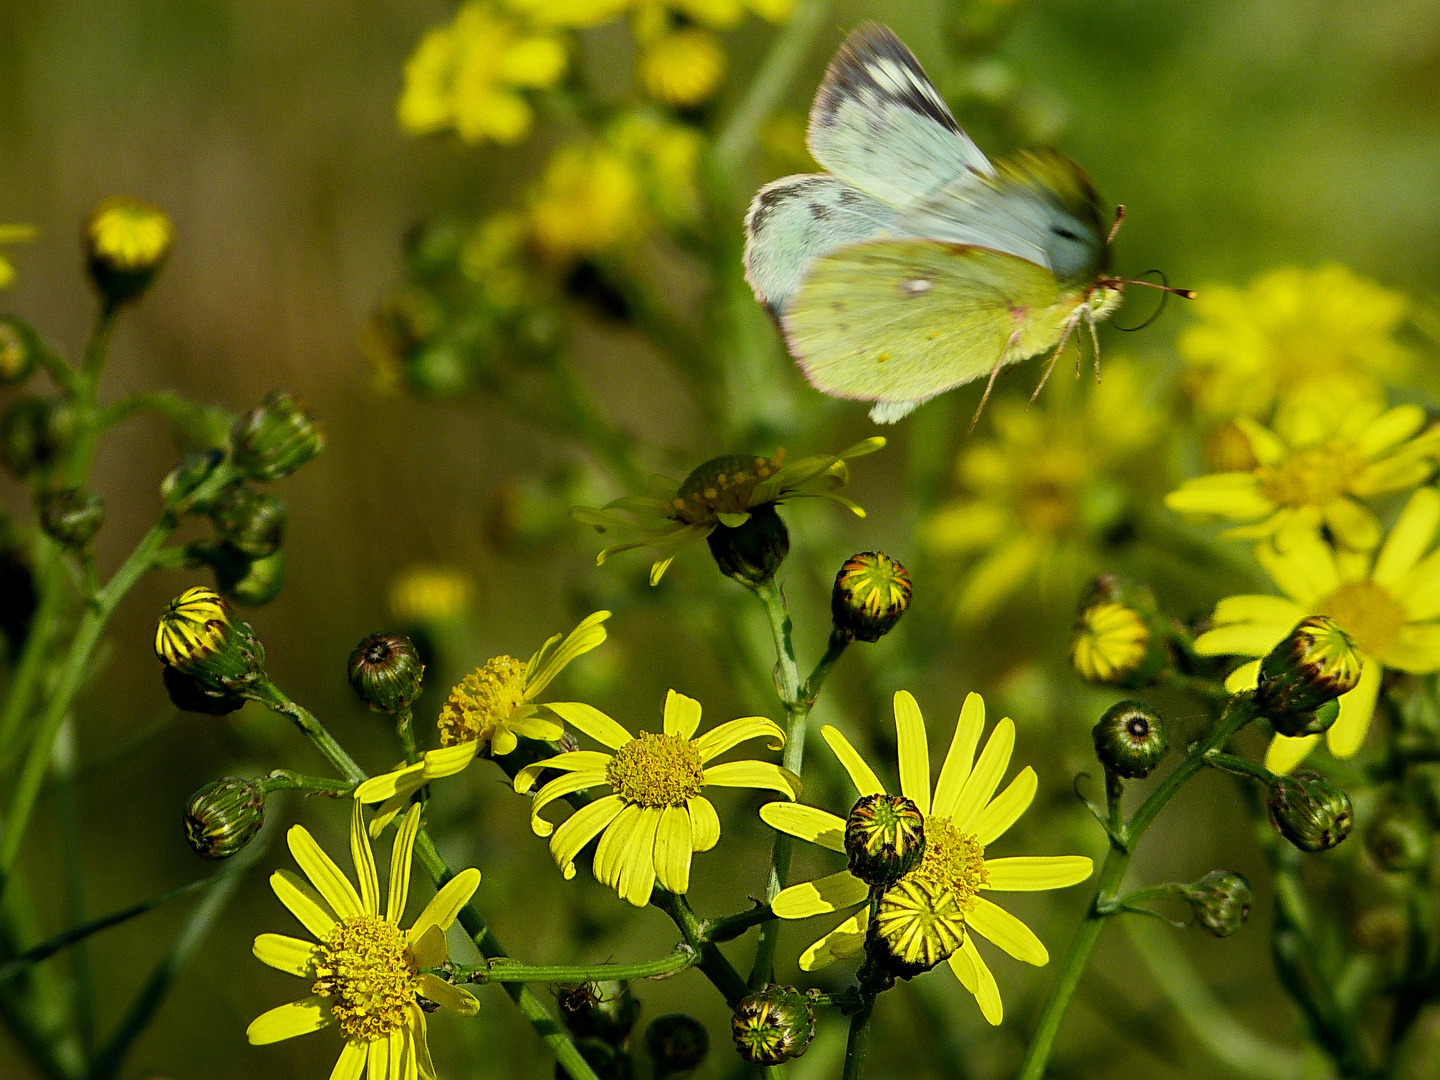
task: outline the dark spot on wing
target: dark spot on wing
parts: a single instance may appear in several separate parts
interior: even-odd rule
[[[913,54],[889,29],[874,23],[867,23],[852,33],[835,57],[817,96],[815,106],[815,121],[833,127],[836,113],[846,100],[854,99],[864,103],[895,103],[926,117],[957,136],[963,136],[962,130],[941,99]],[[890,61],[907,71],[919,85],[908,85],[898,92],[876,81],[869,66]],[[921,90],[920,85],[930,87],[930,95]]]
[[[832,209],[819,202],[812,201],[807,206],[810,215],[814,220],[822,222],[830,219],[834,213]]]

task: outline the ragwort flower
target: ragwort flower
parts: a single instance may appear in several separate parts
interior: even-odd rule
[[[1359,500],[1416,486],[1427,481],[1434,472],[1434,455],[1440,448],[1440,427],[1428,427],[1424,410],[1413,404],[1382,410],[1379,405],[1363,403],[1348,408],[1339,422],[1332,422],[1315,409],[1294,410],[1274,432],[1243,416],[1234,421],[1248,441],[1257,464],[1249,470],[1220,472],[1191,479],[1166,497],[1166,505],[1179,512],[1207,514],[1250,523],[1227,531],[1225,537],[1237,539],[1270,539],[1283,551],[1324,525],[1343,548],[1369,551],[1379,543],[1383,531],[1373,512]]]
[[[665,477],[652,477],[646,496],[622,497],[600,508],[578,507],[572,510],[572,517],[601,531],[614,530],[628,537],[603,549],[596,560],[599,565],[618,552],[652,546],[660,555],[651,566],[650,583],[657,584],[677,553],[686,544],[705,539],[718,528],[738,529],[757,513],[794,498],[821,497],[838,502],[863,518],[863,509],[837,493],[848,482],[847,460],[877,451],[885,445],[884,437],[871,437],[834,456],[818,455],[786,463],[783,449],[770,458],[735,455],[716,458],[699,465],[681,484]]]
[[[719,841],[720,823],[715,809],[703,793],[708,786],[771,789],[791,800],[799,795],[800,779],[775,763],[753,760],[706,764],[745,740],[767,736],[773,750],[784,746],[784,734],[776,724],[760,716],[732,720],[695,737],[701,716],[700,702],[670,690],[666,698],[662,733],[631,734],[616,721],[593,707],[575,702],[549,706],[574,728],[608,747],[611,753],[584,750],[563,753],[527,766],[514,778],[515,791],[528,792],[544,770],[558,770],[566,774],[546,784],[534,797],[530,821],[537,836],[550,836],[550,852],[567,880],[575,876],[575,858],[594,837],[600,836],[593,867],[597,880],[637,907],[648,904],[654,883],[677,895],[688,891],[692,853],[709,850]],[[557,830],[539,811],[559,798],[606,784],[612,792],[576,810]]]
[[[1066,887],[1087,879],[1094,868],[1091,859],[1081,856],[986,858],[986,848],[1006,832],[1028,808],[1037,790],[1035,770],[1026,766],[998,796],[994,794],[1008,766],[1014,742],[1014,723],[1007,717],[997,723],[977,760],[974,754],[984,727],[985,707],[979,694],[968,694],[932,795],[926,730],[918,705],[908,692],[899,691],[894,698],[901,792],[924,814],[925,850],[921,863],[898,883],[915,885],[894,906],[896,920],[936,924],[954,934],[956,921],[962,922],[963,944],[948,955],[948,964],[992,1025],[1001,1023],[1003,1009],[996,980],[975,945],[972,930],[1021,961],[1041,966],[1049,962],[1047,949],[1023,922],[981,894],[990,891],[1039,891]],[[772,900],[772,911],[781,918],[796,919],[853,908],[866,903],[870,888],[847,869],[822,878],[785,889]],[[771,803],[761,808],[761,818],[778,830],[843,854],[846,819],[809,805]],[[866,905],[808,947],[799,959],[802,970],[813,970],[864,951],[869,915]],[[862,798],[886,792],[877,775],[839,731],[827,725],[821,733],[844,767]]]
[[[0,225],[0,245],[30,242],[35,238],[36,231],[32,226],[18,225]],[[15,277],[15,270],[10,261],[4,256],[0,254],[0,288],[4,288],[10,285]]]
[[[1440,671],[1440,552],[1430,550],[1440,524],[1440,493],[1428,487],[1416,490],[1377,554],[1337,551],[1313,534],[1282,552],[1269,543],[1258,547],[1255,554],[1285,596],[1237,595],[1221,600],[1214,611],[1215,628],[1197,638],[1195,648],[1200,654],[1263,657],[1303,619],[1313,615],[1328,615],[1350,636],[1363,661],[1359,685],[1339,698],[1339,717],[1325,734],[1330,752],[1341,759],[1353,756],[1363,743],[1373,714],[1384,668],[1416,673]],[[1265,765],[1275,773],[1287,773],[1308,755],[1320,736],[1276,736],[1267,754]],[[1257,684],[1259,659],[1234,670],[1226,684],[1233,692]]]
[[[276,896],[317,940],[318,945],[282,934],[264,933],[255,938],[253,953],[267,965],[309,981],[310,995],[266,1012],[251,1022],[246,1034],[253,1045],[269,1044],[335,1024],[346,1040],[330,1080],[358,1080],[362,1075],[393,1080],[433,1079],[436,1075],[428,1047],[422,998],[463,1015],[475,1015],[479,1003],[472,994],[425,971],[447,961],[446,932],[479,885],[479,870],[464,869],[439,890],[408,930],[400,928],[407,901],[413,848],[420,823],[420,806],[412,806],[396,836],[392,853],[386,905],[382,911],[376,866],[358,801],[352,812],[350,840],[359,886],[358,891],[302,825],[293,826],[288,835],[289,848],[314,890],[293,873],[278,870],[270,879]]]
[[[495,657],[465,677],[452,690],[437,719],[443,748],[426,752],[418,763],[369,779],[357,787],[354,798],[363,803],[381,803],[369,828],[376,837],[418,790],[431,781],[462,772],[482,749],[499,758],[516,750],[519,736],[544,742],[561,738],[564,726],[550,714],[559,714],[557,703],[537,704],[535,700],[571,661],[601,645],[607,636],[602,623],[611,615],[607,610],[588,615],[568,636],[552,635],[526,663],[506,655]]]

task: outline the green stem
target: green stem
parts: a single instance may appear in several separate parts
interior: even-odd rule
[[[65,923],[74,926],[86,922],[84,867],[82,854],[76,760],[75,727],[73,716],[67,718],[56,741],[53,755],[54,783],[54,802],[58,817],[63,848],[63,903]],[[89,949],[78,940],[70,957],[70,971],[72,982],[72,1016],[81,1051],[88,1062],[94,1050],[94,987]]]
[[[1206,763],[1213,767],[1238,775],[1257,780],[1268,787],[1276,780],[1275,775],[1261,764],[1237,755],[1215,752],[1207,756]]]
[[[32,618],[18,659],[13,669],[3,711],[0,715],[0,761],[9,761],[11,748],[16,746],[23,722],[30,713],[31,702],[48,658],[53,632],[63,612],[65,595],[64,584],[65,571],[60,550],[48,537],[37,533],[36,544],[39,567],[37,574],[40,595],[38,605]]]
[[[356,782],[349,780],[339,780],[327,777],[318,777],[286,770],[275,770],[258,780],[265,793],[284,790],[296,790],[308,793],[322,794],[337,798],[352,793]]]
[[[75,385],[72,400],[76,413],[75,439],[69,451],[66,473],[70,485],[78,487],[84,484],[89,474],[100,433],[98,401],[99,381],[118,310],[115,305],[107,301],[102,301]]]
[[[751,910],[707,921],[702,926],[703,937],[707,940],[718,943],[729,941],[746,932],[750,927],[776,919],[768,904],[759,904]]]
[[[419,755],[413,729],[413,710],[408,704],[400,708],[396,715],[396,732],[402,746],[407,765],[414,765],[419,761]]]
[[[335,769],[350,783],[357,784],[369,777],[310,711],[297,704],[266,676],[262,676],[249,693],[251,697],[274,712],[289,717]]]
[[[696,964],[732,1007],[748,994],[749,988],[744,980],[714,942],[706,936],[704,926],[684,896],[669,893],[661,889],[656,889],[651,902],[671,917],[684,936],[687,944],[700,954]]]
[[[96,426],[102,431],[107,430],[130,416],[143,411],[156,413],[167,420],[176,428],[183,432],[190,430],[200,410],[192,403],[172,391],[151,391],[134,394],[97,411]]]
[[[869,996],[851,1016],[848,1032],[842,1080],[861,1080],[868,1051],[870,1028],[873,1014],[874,998]]]
[[[478,983],[553,983],[561,985],[576,985],[591,981],[641,979],[675,974],[695,965],[699,959],[699,952],[683,944],[670,954],[658,960],[571,966],[530,966],[501,958],[482,965],[457,965],[454,970],[467,981]]]

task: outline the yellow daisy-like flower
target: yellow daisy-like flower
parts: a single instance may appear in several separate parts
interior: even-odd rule
[[[752,760],[707,764],[744,740],[766,736],[776,750],[784,745],[784,732],[766,717],[746,717],[726,722],[695,738],[702,712],[700,702],[670,690],[665,702],[662,734],[643,732],[635,737],[613,719],[588,705],[573,703],[550,705],[568,724],[610,749],[611,753],[584,750],[564,753],[523,768],[514,779],[515,791],[527,793],[544,770],[557,770],[566,774],[544,785],[533,799],[530,822],[537,836],[551,836],[549,850],[567,880],[575,876],[575,858],[594,837],[601,836],[592,865],[597,879],[636,907],[647,905],[655,882],[673,894],[688,892],[692,854],[713,848],[721,835],[718,814],[703,792],[709,786],[776,790],[789,800],[799,796],[800,779],[775,763]],[[547,805],[574,792],[606,785],[612,792],[575,811],[558,829],[539,814]]]
[[[696,105],[710,98],[725,77],[726,59],[720,41],[712,31],[697,26],[684,26],[659,33],[644,41],[638,65],[639,83],[650,97],[682,108]]]
[[[640,180],[630,161],[610,146],[598,143],[565,145],[552,156],[536,189],[531,194],[526,213],[531,237],[540,254],[555,262],[600,255],[612,249],[633,244],[645,234],[646,217]]]
[[[677,553],[686,544],[705,539],[718,528],[737,529],[747,524],[756,514],[794,498],[822,497],[837,501],[862,518],[864,510],[837,492],[848,483],[848,460],[877,451],[885,445],[884,437],[871,437],[833,456],[818,455],[787,463],[783,449],[770,458],[733,455],[717,458],[700,465],[681,483],[665,477],[652,477],[646,496],[620,498],[600,508],[574,507],[572,517],[603,532],[615,530],[628,538],[608,546],[597,556],[597,565],[622,551],[648,547],[657,548],[659,556],[651,567],[650,583],[657,584]]]
[[[1054,395],[1042,410],[1012,400],[995,403],[990,412],[994,438],[969,442],[956,464],[956,474],[965,494],[942,506],[920,528],[920,540],[934,555],[966,561],[955,603],[956,615],[965,622],[980,622],[992,615],[1002,602],[1032,578],[1069,587],[1063,579],[1087,572],[1092,541],[1123,512],[1123,489],[1111,473],[1124,459],[1154,442],[1163,414],[1146,400],[1147,380],[1133,363],[1107,361],[1104,382],[1094,385],[1081,406],[1068,393]]]
[[[16,225],[0,225],[0,245],[5,245],[30,242],[36,237],[36,231],[32,226]],[[10,285],[15,277],[14,267],[8,259],[0,254],[0,288],[4,288]]]
[[[1101,602],[1086,608],[1079,613],[1072,635],[1070,649],[1072,664],[1083,677],[1090,681],[1105,684],[1134,671],[1144,661],[1149,651],[1151,632],[1145,621],[1138,612],[1118,602]]]
[[[1273,406],[1308,408],[1343,402],[1348,408],[1358,402],[1383,403],[1383,386],[1403,375],[1414,361],[1410,351],[1394,339],[1395,332],[1409,315],[1409,303],[1405,296],[1358,277],[1341,265],[1327,265],[1314,270],[1286,267],[1271,271],[1243,290],[1221,285],[1201,287],[1193,311],[1201,321],[1181,334],[1177,346],[1189,370],[1189,388],[1200,410],[1207,415],[1265,417]]]
[[[1048,950],[1023,922],[982,895],[986,892],[1039,891],[1068,887],[1089,878],[1093,860],[1083,856],[986,858],[986,848],[1004,834],[1028,808],[1038,787],[1035,771],[1026,766],[999,795],[995,793],[1009,764],[1014,742],[1014,724],[1008,717],[998,721],[977,760],[975,754],[984,727],[985,705],[979,694],[968,694],[932,795],[926,727],[917,704],[907,691],[898,691],[894,699],[901,794],[912,801],[924,817],[925,849],[921,864],[900,880],[929,886],[925,910],[937,916],[949,912],[946,924],[962,918],[965,929],[986,938],[1016,959],[1039,966],[1048,963]],[[797,919],[844,910],[867,903],[869,886],[847,870],[782,890],[772,902],[772,911],[780,918]],[[843,854],[846,819],[809,805],[771,803],[761,808],[761,817],[776,829]],[[965,932],[962,946],[947,957],[949,966],[991,1024],[998,1025],[1004,1014],[996,979],[974,943],[974,934]],[[869,913],[867,905],[808,947],[800,958],[801,969],[812,970],[864,952]],[[886,793],[873,770],[838,730],[827,725],[821,731],[862,797]]]
[[[701,213],[699,169],[704,146],[704,137],[695,127],[666,121],[649,111],[635,110],[624,114],[613,123],[607,133],[607,140],[630,164],[639,181],[646,202],[661,223],[673,227],[691,226],[699,221]]]
[[[443,886],[407,931],[400,927],[408,897],[412,853],[420,822],[420,807],[412,807],[396,836],[391,859],[387,901],[382,912],[376,864],[366,835],[360,803],[354,804],[349,840],[359,885],[358,891],[302,825],[293,826],[288,835],[289,848],[313,889],[293,873],[278,870],[271,878],[272,890],[319,944],[279,934],[260,934],[252,950],[263,963],[311,982],[310,995],[266,1012],[251,1022],[246,1034],[253,1045],[269,1044],[335,1024],[346,1041],[330,1080],[358,1080],[363,1075],[390,1080],[433,1080],[436,1074],[428,1049],[422,997],[465,1016],[474,1015],[480,1004],[472,994],[425,971],[447,962],[446,932],[479,885],[480,871],[465,869]]]
[[[405,625],[422,625],[448,621],[459,617],[467,611],[474,600],[475,586],[473,577],[457,567],[427,564],[415,564],[402,571],[391,581],[387,593],[387,603],[393,617]]]
[[[1215,628],[1196,639],[1195,648],[1200,654],[1263,657],[1304,617],[1323,614],[1334,619],[1353,641],[1363,663],[1359,685],[1339,698],[1339,717],[1326,734],[1327,745],[1334,756],[1345,759],[1357,753],[1368,731],[1385,667],[1418,674],[1440,670],[1440,552],[1430,550],[1440,524],[1440,493],[1429,487],[1416,490],[1375,557],[1365,553],[1336,551],[1317,537],[1304,538],[1284,552],[1269,544],[1258,546],[1256,556],[1286,596],[1242,595],[1222,599],[1214,611]],[[1320,736],[1275,737],[1266,756],[1266,766],[1275,773],[1287,773],[1308,755]],[[1232,692],[1257,684],[1259,661],[1239,667],[1226,682]]]
[[[1248,441],[1256,463],[1251,470],[1216,473],[1192,479],[1166,497],[1166,504],[1179,512],[1208,514],[1254,523],[1229,530],[1223,535],[1238,539],[1273,539],[1281,551],[1325,525],[1342,547],[1368,551],[1381,541],[1382,529],[1373,512],[1358,500],[1414,487],[1427,481],[1435,472],[1434,455],[1440,448],[1440,426],[1427,429],[1426,412],[1414,404],[1383,410],[1376,404],[1352,406],[1337,425],[1311,410],[1294,410],[1282,430],[1272,431],[1243,416],[1234,421]]]
[[[466,143],[514,143],[524,138],[532,125],[532,109],[521,91],[553,87],[564,76],[568,62],[564,39],[549,31],[529,29],[513,17],[483,0],[471,0],[459,9],[450,23],[429,29],[406,64],[404,88],[396,108],[399,123],[406,132],[419,136],[454,130]]]
[[[599,646],[607,637],[603,623],[612,613],[602,610],[587,617],[568,636],[552,635],[525,664],[510,656],[497,656],[465,677],[452,690],[437,719],[443,748],[426,752],[419,762],[367,780],[354,790],[357,802],[382,803],[371,823],[371,834],[377,836],[420,788],[437,779],[457,774],[468,766],[483,748],[495,757],[504,756],[516,750],[519,736],[544,742],[560,738],[565,728],[549,714],[564,715],[561,703],[536,704],[535,700],[570,662]]]

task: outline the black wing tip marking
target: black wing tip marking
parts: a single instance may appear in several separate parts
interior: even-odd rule
[[[894,101],[931,120],[952,133],[963,137],[963,131],[915,56],[891,29],[877,22],[867,20],[850,33],[834,57],[816,94],[810,117],[810,128],[834,126],[836,114],[845,100],[861,98],[863,89],[883,99]],[[899,66],[909,74],[909,84],[898,92],[877,82],[871,68],[882,61],[889,61]]]

